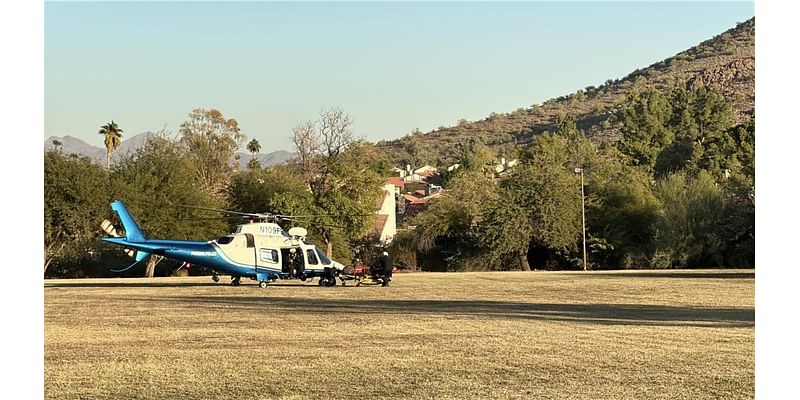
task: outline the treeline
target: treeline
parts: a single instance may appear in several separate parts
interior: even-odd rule
[[[429,269],[462,270],[498,270],[540,268],[578,268],[582,267],[581,173],[584,179],[587,253],[590,266],[599,268],[754,267],[754,225],[755,221],[754,158],[755,128],[753,120],[734,126],[730,105],[718,94],[699,86],[676,85],[665,93],[651,88],[634,91],[615,118],[621,124],[623,137],[615,144],[594,145],[577,126],[573,117],[566,115],[559,118],[554,131],[538,135],[530,146],[519,150],[521,163],[505,175],[497,177],[493,167],[499,153],[475,139],[460,148],[461,168],[446,177],[447,193],[431,202],[428,210],[409,222],[416,228],[403,233],[397,243],[421,251],[418,261]]]
[[[530,145],[496,149],[476,139],[461,145],[456,152],[460,168],[443,174],[445,193],[430,201],[427,210],[407,220],[389,250],[396,263],[412,264],[431,271],[581,268],[583,264],[582,217],[585,213],[587,258],[590,268],[754,267],[755,244],[755,121],[735,125],[730,105],[718,94],[699,86],[676,85],[664,92],[652,88],[633,91],[614,118],[623,135],[616,143],[593,144],[568,113],[559,118],[552,131],[537,136]],[[105,167],[56,149],[45,153],[45,276],[108,276],[110,267],[125,267],[133,261],[119,248],[103,245],[100,221],[114,218],[108,203],[117,198],[125,202],[149,237],[205,241],[229,233],[240,220],[228,220],[186,206],[301,216],[281,223],[287,229],[294,224],[308,228],[310,238],[342,263],[374,251],[378,241],[370,235],[384,177],[391,174],[389,158],[373,144],[353,137],[351,117],[335,108],[295,127],[291,134],[298,157],[291,164],[263,169],[251,159],[243,171],[233,156],[246,140],[234,119],[225,118],[220,111],[197,109],[191,113],[174,138],[168,131],[152,136],[144,147]],[[494,167],[500,157],[521,161],[509,170],[498,174]],[[100,133],[122,136],[118,126],[107,124]],[[163,262],[160,274],[178,267],[177,263]],[[254,155],[261,146],[252,140],[247,146]],[[109,155],[120,141],[107,139]],[[129,273],[141,275],[144,266]],[[582,207],[581,180],[586,204]]]
[[[235,119],[225,118],[219,110],[195,109],[181,126],[177,137],[165,131],[152,135],[144,146],[105,167],[92,163],[89,158],[64,153],[58,148],[45,152],[44,261],[45,277],[117,276],[110,269],[129,266],[133,261],[119,247],[106,245],[99,239],[106,235],[100,228],[101,220],[108,219],[118,224],[109,203],[118,199],[124,201],[148,237],[188,240],[210,240],[230,232],[242,219],[224,218],[218,213],[199,210],[193,207],[225,209],[244,212],[301,215],[296,220],[279,222],[287,229],[296,224],[307,227],[310,240],[332,249],[334,258],[348,263],[356,247],[368,240],[376,201],[381,189],[381,172],[386,173],[388,162],[370,143],[353,137],[350,117],[339,109],[322,112],[318,119],[298,125],[292,133],[300,158],[287,165],[263,169],[251,159],[246,170],[239,168],[240,160],[233,157],[245,139]],[[109,156],[120,143],[122,130],[112,123],[103,126],[99,134],[113,136],[105,140]],[[179,262],[164,260],[158,274],[164,274],[179,268]],[[128,271],[129,275],[142,275],[143,265]],[[252,140],[247,147],[251,150],[261,145]]]

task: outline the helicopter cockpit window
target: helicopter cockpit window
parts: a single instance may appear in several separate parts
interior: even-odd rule
[[[260,257],[261,261],[272,263],[278,263],[278,251],[274,249],[260,249]]]
[[[234,239],[234,236],[223,236],[223,237],[218,238],[216,242],[223,245],[231,243]]]
[[[332,263],[330,259],[327,256],[321,249],[317,247],[316,249],[322,264],[327,265],[331,264]]]
[[[316,254],[313,249],[307,249],[306,251],[307,259],[307,263],[313,265],[314,265],[318,264],[318,260]]]

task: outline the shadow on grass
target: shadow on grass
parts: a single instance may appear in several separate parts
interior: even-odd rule
[[[722,272],[724,271],[702,272],[654,271],[644,272],[630,272],[626,271],[623,273],[614,273],[603,275],[594,275],[598,277],[611,278],[666,278],[689,279],[755,279],[755,272]]]
[[[76,280],[73,282],[67,282],[49,283],[45,281],[45,288],[155,288],[188,287],[231,286],[228,279],[224,279],[216,283],[210,280],[210,276],[208,282],[181,282],[177,281],[167,282],[87,282],[83,280]],[[271,286],[278,287],[314,287],[318,286],[317,281],[310,283],[301,283],[296,280],[297,283],[286,283],[282,282],[275,284],[271,284]],[[242,279],[242,286],[250,285],[257,286],[255,281]]]
[[[235,309],[252,312],[284,312],[314,314],[328,314],[431,315],[445,317],[458,316],[553,321],[607,325],[680,326],[709,327],[751,327],[755,325],[755,310],[751,308],[676,307],[660,305],[608,304],[560,304],[489,301],[468,301],[387,299],[363,301],[344,299],[317,299],[282,297],[260,297],[215,296],[211,297],[171,297],[151,300],[158,301],[178,301],[184,303],[191,303],[193,307],[217,308],[226,310]]]
[[[223,285],[227,285],[227,283],[202,282],[121,282],[117,283],[113,282],[67,282],[49,283],[45,281],[45,288],[138,288],[151,287],[155,288],[160,287],[197,287]]]

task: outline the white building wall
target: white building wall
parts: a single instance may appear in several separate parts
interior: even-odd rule
[[[390,183],[389,184],[385,184],[383,188],[384,194],[383,202],[379,211],[378,214],[387,216],[386,222],[380,235],[380,239],[387,242],[392,240],[396,234],[397,230],[396,225],[396,211],[395,190],[395,186]]]

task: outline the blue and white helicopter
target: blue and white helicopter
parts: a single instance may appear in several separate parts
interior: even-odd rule
[[[298,226],[285,231],[273,220],[291,217],[269,214],[243,213],[199,207],[193,207],[249,217],[252,222],[238,225],[235,232],[207,242],[157,239],[148,239],[121,201],[113,201],[111,206],[118,216],[126,235],[119,235],[110,221],[104,221],[102,227],[111,237],[102,238],[107,242],[124,247],[130,256],[135,251],[135,262],[131,267],[153,255],[163,256],[208,268],[215,272],[212,278],[215,282],[219,281],[218,273],[222,272],[231,275],[231,285],[238,286],[242,277],[258,280],[260,288],[266,288],[269,283],[281,279],[299,279],[303,281],[319,277],[319,286],[334,286],[338,275],[344,269],[344,265],[330,259],[323,251],[312,244],[306,243],[307,230]]]

